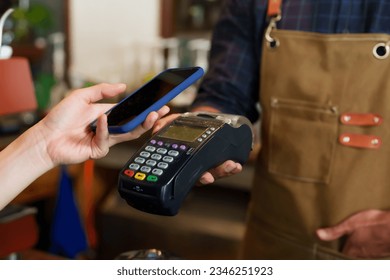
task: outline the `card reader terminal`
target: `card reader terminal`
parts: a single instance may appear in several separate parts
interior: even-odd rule
[[[154,214],[173,216],[177,214],[184,199],[203,173],[227,160],[232,160],[244,164],[247,160],[253,144],[253,137],[252,126],[249,120],[243,116],[200,112],[194,113],[184,113],[157,133],[149,140],[133,155],[120,172],[118,186],[120,195],[133,207],[142,211]]]

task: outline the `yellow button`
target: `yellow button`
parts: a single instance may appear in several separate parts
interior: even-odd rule
[[[146,174],[138,172],[137,174],[136,172],[135,178],[139,180],[144,180],[146,176]]]

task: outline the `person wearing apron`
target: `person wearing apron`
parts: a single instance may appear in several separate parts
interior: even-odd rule
[[[388,164],[390,160],[390,89],[390,3],[383,1],[355,1],[285,0],[255,1],[227,1],[214,31],[209,70],[199,90],[199,94],[193,105],[194,110],[208,110],[245,115],[253,121],[257,119],[256,102],[260,102],[261,122],[261,148],[258,158],[249,209],[247,228],[240,258],[253,259],[320,259],[385,258],[390,256],[390,239],[386,240],[390,227],[390,192]],[[369,246],[379,245],[379,251]],[[318,230],[325,227],[329,230]]]

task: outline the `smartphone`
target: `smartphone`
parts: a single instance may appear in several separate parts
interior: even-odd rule
[[[201,67],[188,67],[186,68],[174,68],[168,69],[159,74],[141,87],[125,98],[107,112],[108,127],[109,133],[114,134],[126,133],[133,130],[144,121],[150,112],[159,110],[163,106],[203,76],[204,72]],[[91,129],[95,131],[97,119],[91,125]]]

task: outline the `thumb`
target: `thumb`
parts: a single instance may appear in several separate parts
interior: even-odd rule
[[[316,234],[318,238],[324,241],[332,241],[337,239],[341,237],[341,236],[345,234],[341,232],[336,230],[333,228],[322,228],[324,229],[320,229],[316,230]]]
[[[346,234],[350,234],[351,233],[358,228],[377,224],[383,221],[383,217],[388,212],[372,209],[359,212],[349,217],[343,221],[336,225],[332,227],[318,229],[316,232],[317,235],[321,240],[328,241],[334,240]]]
[[[324,241],[332,241],[337,239],[344,235],[349,234],[353,230],[351,227],[350,223],[346,222],[348,221],[344,221],[339,224],[335,226],[326,228],[323,228],[317,229],[316,233],[318,237],[319,238]]]
[[[107,116],[108,115],[104,114],[98,118],[97,122],[96,133],[94,136],[93,140],[93,144],[91,158],[94,159],[100,158],[104,156],[108,153],[109,149],[109,134],[107,126]]]

